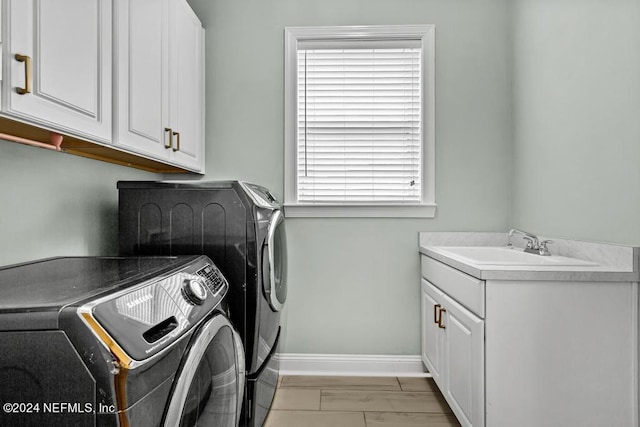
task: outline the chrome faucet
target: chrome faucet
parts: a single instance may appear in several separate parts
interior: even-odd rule
[[[508,234],[511,238],[515,233],[523,235],[523,239],[527,240],[526,249],[525,247],[524,252],[545,256],[550,256],[551,254],[548,249],[547,246],[548,243],[554,243],[550,240],[545,240],[540,243],[537,236],[531,233],[526,232],[518,229],[511,229]]]
[[[539,255],[546,256],[550,256],[551,254],[548,249],[547,246],[547,244],[552,243],[554,242],[551,240],[542,240],[544,241],[540,242],[539,249]]]

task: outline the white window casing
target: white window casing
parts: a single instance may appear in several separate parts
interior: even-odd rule
[[[434,25],[412,26],[320,27],[286,28],[285,33],[285,211],[287,216],[395,217],[435,217],[434,106],[435,102]]]

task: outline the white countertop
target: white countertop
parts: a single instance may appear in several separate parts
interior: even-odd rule
[[[596,264],[592,266],[522,265],[498,265],[476,264],[452,256],[441,248],[449,246],[481,246],[504,247],[508,242],[507,233],[433,233],[425,232],[420,234],[420,253],[446,264],[456,269],[482,280],[519,280],[542,281],[561,281],[636,282],[640,281],[640,273],[638,269],[638,260],[639,248],[629,246],[604,244],[557,239],[553,239],[557,244],[555,248],[551,246],[551,251],[558,250],[555,254],[565,257],[581,259]]]

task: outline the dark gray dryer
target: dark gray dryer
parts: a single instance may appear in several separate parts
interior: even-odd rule
[[[246,353],[247,379],[242,425],[261,426],[270,407],[278,379],[278,365],[274,356],[278,347],[280,312],[286,298],[286,243],[282,209],[280,205],[267,189],[256,185],[237,181],[218,182],[119,182],[119,229],[120,249],[121,255],[166,255],[205,254],[213,260],[230,283],[229,300],[231,321],[241,334]]]
[[[224,299],[229,285],[214,264],[205,256],[129,258],[109,257],[66,257],[49,259],[0,268],[0,400],[3,404],[0,414],[0,426],[71,426],[170,427],[185,426],[235,427],[239,421],[244,383],[244,358],[240,338],[228,319]]]

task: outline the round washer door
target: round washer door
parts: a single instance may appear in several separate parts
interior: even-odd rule
[[[243,349],[240,337],[224,315],[216,315],[204,324],[195,335],[175,381],[164,421],[164,427],[189,426],[234,427],[238,425],[243,400],[245,363]]]
[[[287,294],[287,282],[286,278],[287,270],[287,258],[286,237],[284,223],[284,217],[281,210],[275,210],[270,222],[268,229],[267,237],[263,251],[263,284],[265,293],[268,297],[270,305],[275,312],[281,310],[285,302]]]

